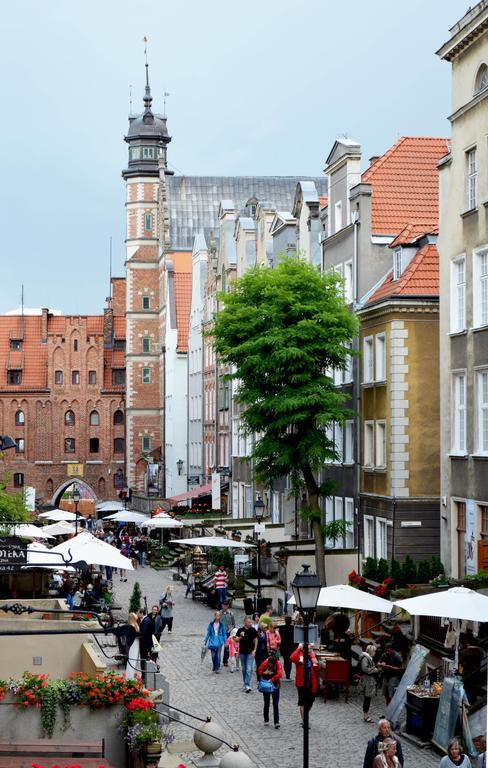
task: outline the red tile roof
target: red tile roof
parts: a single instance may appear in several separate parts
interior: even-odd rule
[[[21,392],[27,390],[47,388],[47,370],[48,352],[46,344],[41,344],[41,316],[25,316],[22,321],[21,316],[9,315],[2,315],[0,319],[0,390],[6,389]],[[12,370],[16,362],[15,357],[22,361],[22,385],[7,385],[7,362]],[[10,337],[22,338],[22,352],[10,352]],[[23,333],[21,330],[23,322]]]
[[[439,229],[437,222],[429,225],[423,224],[408,223],[405,227],[390,244],[390,248],[393,248],[404,245],[406,246],[414,243],[419,240],[422,236],[429,235],[438,235]]]
[[[188,251],[182,251],[180,252],[173,252],[168,255],[174,266],[174,287],[176,314],[177,336],[177,352],[183,353],[188,352],[188,340],[191,304],[192,284],[192,253]]]
[[[397,235],[409,222],[429,226],[438,221],[438,162],[449,150],[449,140],[444,138],[422,137],[402,137],[382,156],[362,174],[362,182],[372,184],[372,210],[371,233],[375,235]]]
[[[429,297],[433,298],[439,296],[439,258],[437,248],[434,244],[427,244],[419,249],[398,280],[393,280],[393,270],[389,273],[381,285],[368,300],[366,307],[389,299],[405,297]]]

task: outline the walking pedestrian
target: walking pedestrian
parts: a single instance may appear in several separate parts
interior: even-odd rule
[[[382,692],[385,698],[386,706],[390,703],[395,691],[399,684],[401,675],[403,669],[402,658],[393,648],[392,642],[388,642],[385,646],[385,649],[379,660],[378,665],[381,669],[383,674]]]
[[[307,670],[305,670],[303,643],[300,643],[295,651],[290,655],[290,659],[295,665],[296,670],[295,677],[295,682],[298,693],[298,705],[303,726],[305,707],[309,711],[313,705],[316,692],[318,688],[317,670],[319,665],[316,656],[309,646],[308,657]],[[304,684],[307,679],[307,685]]]
[[[193,565],[191,562],[187,565],[186,569],[187,581],[185,595],[185,599],[193,592],[195,584],[195,580],[193,572]]]
[[[223,565],[219,565],[214,575],[214,584],[216,603],[216,608],[220,610],[223,604],[227,599],[227,585],[228,579],[227,572]]]
[[[169,584],[160,599],[160,613],[162,621],[161,634],[167,625],[168,628],[168,633],[171,634],[173,626],[173,611],[175,603],[173,596],[172,586]]]
[[[149,660],[152,647],[152,637],[155,631],[155,624],[153,614],[147,614],[145,608],[140,608],[137,615],[140,617],[140,652],[141,660]]]
[[[284,672],[286,681],[291,679],[291,672],[292,664],[290,660],[290,655],[296,647],[294,640],[294,629],[292,623],[292,617],[288,615],[285,618],[285,624],[278,629],[281,639],[280,650],[283,661]]]
[[[449,742],[447,748],[447,755],[442,758],[439,765],[439,768],[470,768],[471,764],[469,757],[462,752],[461,744],[458,738],[452,738]]]
[[[148,549],[147,541],[145,535],[141,534],[138,538],[136,545],[136,549],[140,566],[143,568],[145,567],[145,562]]]
[[[391,726],[390,722],[385,718],[381,718],[378,722],[378,733],[368,741],[363,763],[363,768],[373,768],[375,758],[379,753],[378,745],[392,735]],[[403,768],[404,760],[401,743],[395,735],[396,747],[396,755],[402,768]]]
[[[364,722],[372,723],[373,721],[369,716],[369,710],[372,698],[376,692],[376,679],[377,669],[374,661],[374,657],[376,653],[376,647],[373,643],[367,646],[365,651],[360,654],[359,661],[360,681],[358,687],[358,693],[363,696],[363,718]]]
[[[214,613],[214,617],[213,621],[209,622],[204,640],[204,642],[210,650],[212,659],[212,670],[215,674],[220,672],[221,656],[221,652],[226,640],[226,633],[224,625],[220,619],[220,612],[216,610]]]
[[[280,654],[281,636],[277,629],[276,621],[273,621],[270,626],[266,633],[266,638],[268,651],[271,656],[272,652],[278,658]]]
[[[379,754],[376,756],[373,764],[374,768],[399,768],[400,764],[397,756],[396,755],[396,750],[397,746],[396,742],[393,738],[389,737],[378,744]]]
[[[138,615],[135,613],[129,613],[128,618],[128,627],[127,636],[125,639],[125,648],[127,652],[126,675],[126,679],[133,679],[136,674],[140,674],[140,649],[139,630],[140,632]]]
[[[220,613],[221,621],[223,624],[226,631],[226,639],[230,639],[231,632],[236,626],[235,618],[233,612],[229,609],[229,604],[226,600],[222,605],[222,609]],[[226,642],[224,649],[223,658],[223,666],[228,666],[229,654],[229,646]]]
[[[259,617],[259,624],[264,624],[266,629],[267,629],[271,626],[272,620],[272,606],[268,605],[265,610],[263,614]]]
[[[263,662],[267,658],[269,654],[267,644],[266,630],[265,625],[259,624],[257,635],[257,640],[255,656],[255,660],[256,672],[257,679],[259,682],[259,675],[258,670],[260,666]]]
[[[243,690],[248,694],[251,690],[250,682],[251,680],[252,668],[257,646],[257,632],[252,625],[251,617],[246,616],[244,620],[244,624],[237,632],[236,636],[239,641],[239,658],[241,666],[243,679]]]
[[[262,692],[264,701],[263,710],[264,725],[267,726],[269,723],[270,700],[272,699],[273,705],[273,716],[275,729],[280,729],[279,705],[280,683],[283,673],[282,665],[278,659],[272,654],[261,664],[258,671],[260,680],[258,688]]]

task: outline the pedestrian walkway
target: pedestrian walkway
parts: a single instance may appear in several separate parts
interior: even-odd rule
[[[282,768],[297,768],[301,765],[303,731],[300,726],[295,685],[291,682],[283,682],[281,688],[280,712],[281,730],[263,726],[262,712],[263,698],[257,691],[253,674],[253,693],[246,694],[242,690],[242,678],[239,672],[232,674],[224,667],[219,675],[212,674],[209,653],[202,664],[200,654],[204,634],[208,623],[212,617],[212,610],[196,601],[184,598],[185,589],[182,582],[172,582],[172,570],[158,571],[146,567],[128,575],[128,581],[120,583],[115,575],[114,585],[117,603],[123,606],[128,605],[134,582],[138,580],[149,607],[156,602],[167,584],[173,584],[175,598],[174,625],[172,634],[163,633],[161,641],[163,648],[160,658],[161,670],[170,683],[170,703],[203,718],[209,715],[223,727],[226,739],[232,744],[238,743],[251,759],[256,768],[268,768],[272,765]],[[362,722],[361,699],[353,692],[347,705],[342,698],[324,703],[318,698],[311,711],[310,752],[310,768],[323,768],[328,765],[338,768],[361,768],[367,741],[376,732],[374,725]],[[405,757],[405,768],[437,768],[440,757],[429,749],[421,750],[402,740]],[[193,732],[179,723],[174,726],[175,739],[188,741]],[[377,720],[383,713],[383,699],[378,695],[373,701],[370,715]],[[243,611],[235,611],[241,620]],[[195,723],[182,716],[182,720]],[[225,746],[221,753],[229,751]]]

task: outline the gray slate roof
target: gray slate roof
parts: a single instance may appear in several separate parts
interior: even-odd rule
[[[315,183],[319,197],[327,193],[327,183],[325,177],[306,177],[300,176],[278,177],[245,176],[239,177],[220,177],[166,176],[170,224],[170,245],[175,250],[192,249],[194,236],[203,231],[217,230],[219,205],[222,200],[233,202],[238,215],[252,197],[260,201],[270,201],[276,209],[288,211],[292,209],[298,181],[311,181]]]

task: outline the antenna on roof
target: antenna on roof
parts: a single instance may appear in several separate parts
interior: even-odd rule
[[[167,117],[166,110],[166,100],[170,95],[170,93],[165,91],[164,90],[163,97],[163,117],[165,118]]]
[[[129,84],[129,116],[132,116],[132,86],[133,85]]]
[[[147,49],[148,39],[145,35],[143,39],[144,43],[145,66],[146,74],[146,81],[145,88],[144,103],[146,111],[150,111],[152,100],[149,82],[148,62]]]
[[[112,236],[110,236],[109,245],[109,297],[112,298]]]

